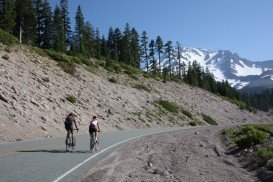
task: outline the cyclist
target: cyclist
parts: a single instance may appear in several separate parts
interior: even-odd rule
[[[98,137],[97,133],[100,132],[99,122],[98,121],[96,116],[93,116],[93,118],[91,122],[90,121],[89,130],[90,135],[91,135],[93,131],[95,134],[95,138],[97,142],[98,140],[97,135]]]
[[[76,114],[75,114],[71,112],[66,118],[65,123],[65,129],[67,130],[67,134],[69,138],[69,133],[73,134],[72,135],[72,140],[74,146],[74,141],[73,126],[73,122],[75,126],[77,131],[79,130],[77,125],[76,120],[75,118],[77,117]]]

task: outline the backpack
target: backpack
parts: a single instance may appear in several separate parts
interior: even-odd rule
[[[89,126],[89,133],[94,132],[98,131],[97,130],[96,127],[92,122]]]
[[[66,124],[64,125],[72,125],[73,123],[72,124],[73,120],[71,116],[67,116],[69,117],[66,117],[66,119],[64,123]]]

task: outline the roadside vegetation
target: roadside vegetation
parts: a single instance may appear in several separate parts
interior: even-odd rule
[[[209,124],[212,125],[218,125],[218,124],[214,119],[207,115],[203,114],[202,113],[203,120]]]
[[[140,90],[144,90],[148,92],[152,91],[151,90],[151,87],[142,83],[138,83],[133,86],[133,87]]]
[[[265,167],[269,170],[273,171],[273,140],[272,142],[273,136],[273,124],[263,124],[261,125],[250,125],[242,126],[236,129],[230,129],[223,131],[223,135],[225,135],[229,138],[232,143],[234,153],[238,156],[243,156],[245,162],[247,162],[249,166],[254,166],[259,169]]]

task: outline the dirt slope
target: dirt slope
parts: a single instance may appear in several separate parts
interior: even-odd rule
[[[115,182],[119,182],[124,181],[128,182],[147,181],[165,181],[171,182],[175,181],[184,182],[195,181],[193,182],[201,181],[220,182],[218,181],[228,182],[236,182],[234,181],[246,182],[257,181],[257,179],[238,165],[232,155],[229,156],[225,154],[218,136],[219,132],[223,127],[207,127],[203,128],[197,128],[193,130],[181,131],[155,135],[143,138],[119,149],[94,167],[84,180],[86,182],[92,181]]]
[[[203,113],[210,116],[219,123],[258,122],[271,120],[263,113],[252,114],[247,111],[241,110],[236,106],[212,94],[201,89],[191,87],[185,84],[180,84],[173,82],[163,83],[161,80],[149,79],[139,76],[140,80],[135,80],[124,74],[117,75],[109,73],[101,67],[93,68],[92,74],[82,65],[78,65],[75,76],[66,73],[58,66],[56,62],[48,58],[42,57],[23,46],[16,46],[12,47],[7,50],[6,46],[0,45],[0,94],[2,98],[0,101],[0,142],[3,142],[61,135],[65,133],[63,122],[67,114],[72,111],[77,113],[81,131],[86,132],[91,116],[97,115],[102,123],[102,130],[113,130],[131,128],[156,127],[161,126],[182,126],[186,125],[193,120],[205,124],[201,117]],[[181,113],[177,114],[172,114],[154,106],[153,102],[159,99],[171,101],[186,109],[192,113],[195,118],[191,119]],[[143,83],[151,86],[151,92],[140,90],[133,88],[136,83]],[[72,95],[77,98],[77,102],[73,104],[66,100],[67,95]],[[107,79],[113,76],[118,79],[118,84],[110,83]],[[4,55],[8,55],[8,59],[3,58]]]

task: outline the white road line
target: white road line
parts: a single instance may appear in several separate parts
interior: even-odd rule
[[[53,182],[57,182],[64,178],[66,176],[70,173],[72,172],[87,162],[98,155],[110,149],[111,148],[112,148],[122,143],[135,139],[146,135],[141,135],[136,137],[130,138],[115,144],[105,149],[104,149],[98,153],[90,157],[81,163],[80,163],[73,168],[66,172],[62,175],[53,181]]]

